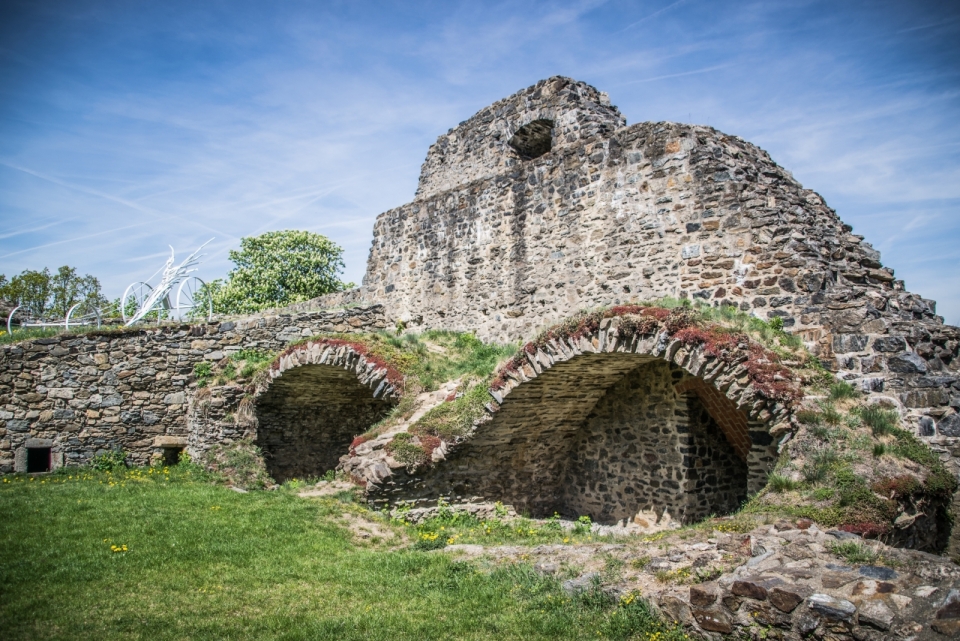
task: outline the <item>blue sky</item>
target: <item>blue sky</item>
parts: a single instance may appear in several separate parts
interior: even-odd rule
[[[572,76],[608,92],[630,124],[653,119],[707,124],[759,144],[873,243],[910,290],[935,300],[949,323],[960,324],[960,3],[859,1],[726,2],[713,0],[614,2],[276,2],[210,2],[6,1],[0,4],[0,274],[69,264],[101,278],[106,295],[116,298],[130,281],[148,278],[163,262],[171,244],[182,257],[213,236],[201,277],[222,277],[230,267],[226,252],[244,236],[293,227],[323,233],[345,247],[346,279],[360,282],[376,215],[411,200],[426,150],[436,137],[488,104],[553,74]]]

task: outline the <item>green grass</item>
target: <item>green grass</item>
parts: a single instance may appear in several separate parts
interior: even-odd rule
[[[855,409],[854,411],[864,424],[870,427],[874,436],[880,436],[891,433],[895,429],[899,419],[898,414],[895,410],[884,409],[878,405],[866,405]]]
[[[485,414],[484,404],[490,402],[491,398],[488,393],[488,384],[479,384],[470,388],[455,400],[438,405],[427,412],[410,430],[420,434],[429,434],[446,440],[467,435],[472,428],[473,422]]]
[[[854,541],[846,541],[829,544],[829,550],[834,554],[842,558],[852,564],[872,564],[877,562],[879,557],[874,551],[862,544]]]
[[[849,383],[842,381],[840,381],[830,386],[829,391],[829,400],[834,401],[859,398],[860,392],[854,388],[854,386]]]
[[[664,640],[684,639],[681,632],[660,622],[642,600],[632,595],[616,601],[594,589],[575,599],[564,595],[556,578],[539,575],[526,565],[504,565],[489,571],[443,554],[354,543],[347,530],[336,523],[336,515],[361,508],[332,500],[307,500],[296,497],[292,489],[239,494],[212,483],[193,466],[111,472],[72,471],[41,477],[5,477],[0,486],[0,625],[4,639],[487,639],[625,639],[660,630]]]
[[[516,346],[483,343],[471,333],[463,333],[444,330],[431,330],[422,334],[408,333],[400,337],[384,333],[365,338],[373,348],[400,365],[405,374],[414,376],[425,390],[434,390],[440,384],[466,375],[475,378],[486,378],[491,374],[498,363],[516,352]]]
[[[786,476],[778,474],[771,474],[768,481],[768,485],[773,492],[781,493],[791,491],[797,488],[799,484]]]
[[[416,546],[422,549],[436,549],[455,544],[515,545],[568,544],[604,541],[613,542],[612,537],[592,535],[590,531],[591,522],[588,516],[580,517],[572,531],[562,528],[557,514],[544,523],[525,518],[507,518],[496,516],[486,519],[480,519],[470,514],[445,505],[441,502],[438,515],[415,525],[408,525]]]

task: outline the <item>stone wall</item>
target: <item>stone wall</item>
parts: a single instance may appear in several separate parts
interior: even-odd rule
[[[748,459],[740,457],[698,395],[687,393],[685,397],[686,407],[681,406],[680,411],[685,411],[689,431],[683,440],[681,450],[687,458],[684,462],[686,473],[684,497],[686,501],[683,519],[688,522],[697,521],[711,515],[733,513],[746,501],[748,494]]]
[[[329,312],[269,315],[198,325],[176,325],[58,336],[0,347],[0,472],[25,471],[27,447],[52,447],[52,466],[84,463],[96,454],[119,448],[127,452],[132,462],[144,464],[165,447],[187,446],[188,429],[187,406],[195,388],[193,369],[198,362],[217,362],[242,349],[278,351],[290,343],[321,332],[372,331],[387,326],[380,306]]]

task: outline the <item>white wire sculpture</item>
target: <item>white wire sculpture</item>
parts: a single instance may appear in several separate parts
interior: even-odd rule
[[[174,266],[175,253],[171,245],[171,255],[166,261],[160,281],[155,288],[145,282],[137,281],[127,287],[121,300],[120,310],[125,326],[130,326],[144,319],[150,313],[156,310],[158,325],[166,313],[173,308],[179,320],[196,316],[198,312],[204,311],[208,321],[212,319],[212,298],[208,295],[200,295],[207,285],[196,276],[187,278],[188,274],[195,272],[202,256],[199,252],[214,239],[211,238],[190,255],[179,266]],[[173,289],[178,283],[176,307],[170,305],[170,295]],[[132,308],[131,314],[127,312],[128,306]]]

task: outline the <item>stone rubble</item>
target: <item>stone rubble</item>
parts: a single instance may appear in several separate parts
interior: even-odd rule
[[[830,550],[840,539],[810,523],[782,521],[741,534],[696,529],[642,536],[620,535],[612,542],[518,546],[448,545],[444,553],[494,564],[514,562],[531,563],[540,573],[572,577],[563,581],[564,590],[572,596],[600,582],[602,589],[615,595],[638,593],[655,604],[668,619],[678,622],[698,637],[710,639],[734,635],[751,639],[893,641],[954,638],[960,631],[960,568],[947,559],[926,553],[889,547],[875,541],[864,542],[847,533],[889,565],[849,564]]]

